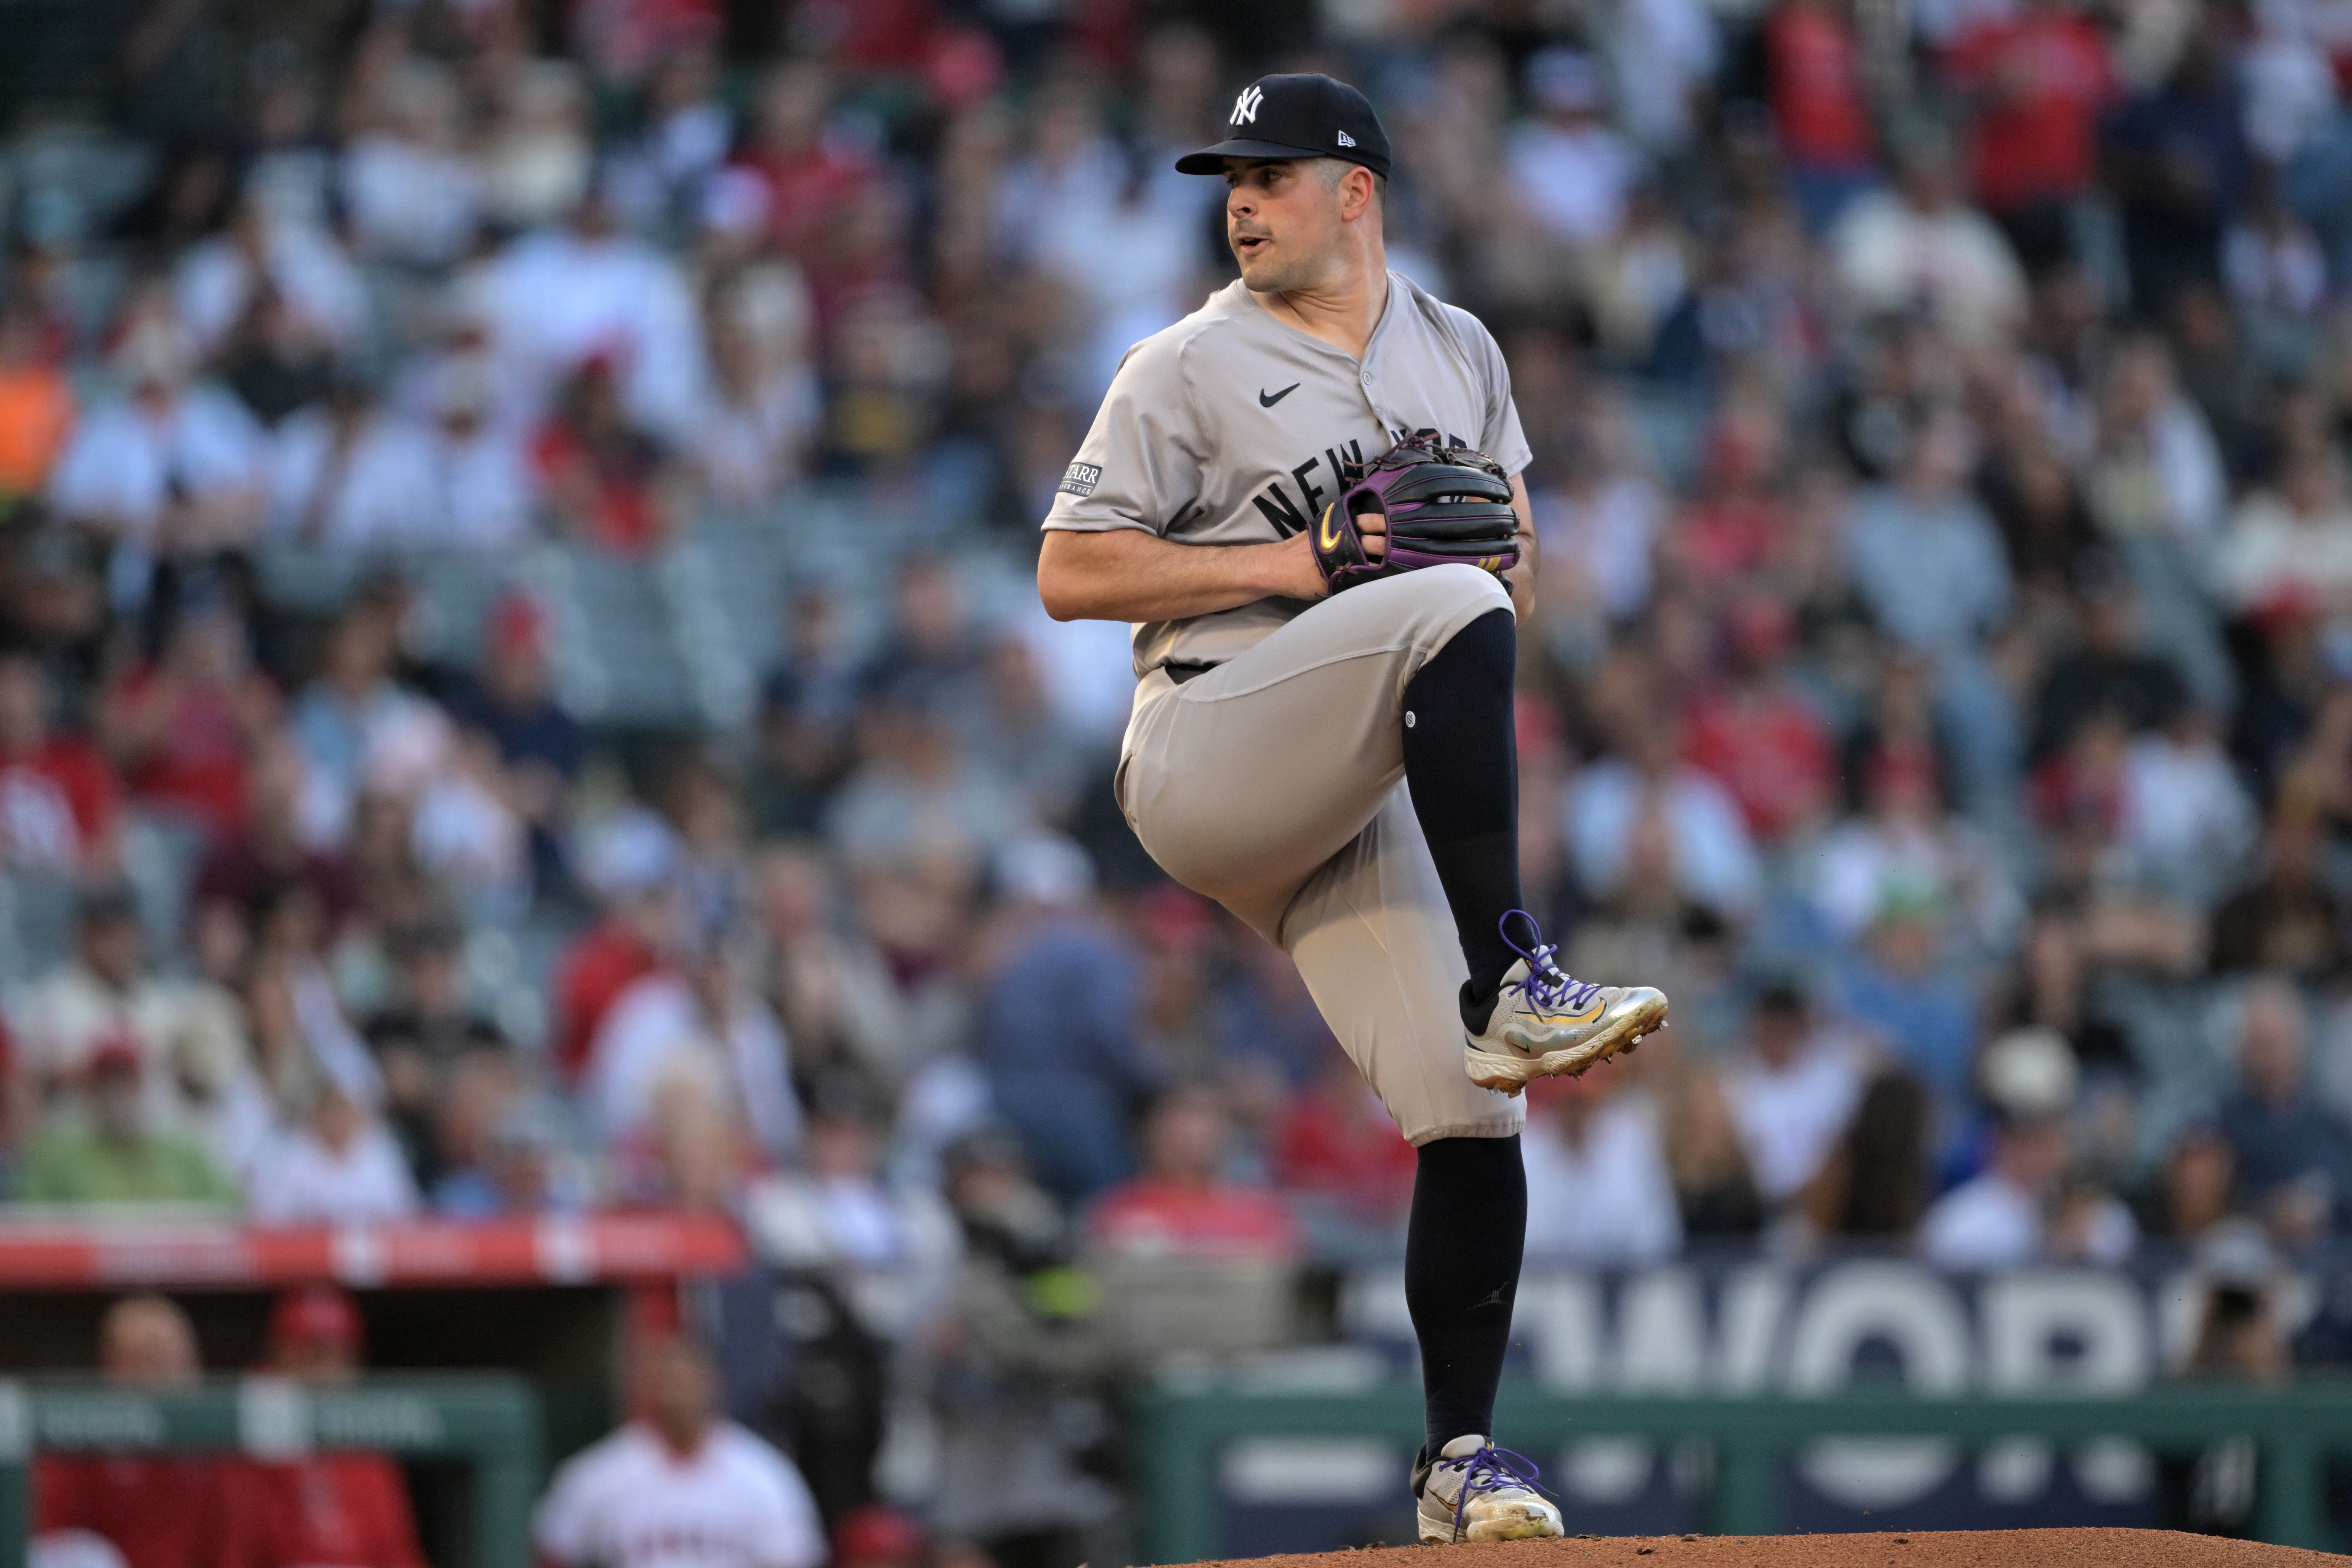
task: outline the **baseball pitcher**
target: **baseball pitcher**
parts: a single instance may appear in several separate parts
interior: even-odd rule
[[[1045,520],[1038,585],[1051,615],[1130,621],[1139,688],[1114,786],[1128,822],[1170,876],[1224,906],[1291,955],[1328,1024],[1418,1152],[1405,1283],[1424,1369],[1427,1432],[1412,1477],[1423,1542],[1559,1536],[1562,1522],[1524,1461],[1489,1441],[1526,1229],[1520,1091],[1532,1077],[1584,1071],[1664,1024],[1668,1001],[1656,989],[1580,984],[1563,973],[1519,900],[1513,700],[1517,620],[1533,605],[1536,547],[1521,472],[1529,458],[1499,350],[1480,322],[1387,268],[1382,231],[1391,147],[1365,96],[1328,76],[1264,76],[1235,99],[1227,140],[1179,160],[1179,171],[1225,179],[1227,236],[1243,274],[1194,313],[1129,351]]]

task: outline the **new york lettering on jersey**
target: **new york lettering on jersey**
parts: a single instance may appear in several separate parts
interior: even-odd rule
[[[1361,479],[1368,458],[1360,442],[1351,438],[1341,447],[1326,447],[1319,457],[1310,457],[1286,470],[1305,504],[1295,503],[1281,474],[1271,479],[1251,500],[1282,537],[1291,537],[1311,526],[1328,499]],[[1450,434],[1444,438],[1450,447],[1471,447],[1475,444]],[[1391,443],[1413,432],[1391,429]],[[1326,478],[1320,482],[1316,477],[1318,472]]]
[[[1480,323],[1391,272],[1388,307],[1360,358],[1279,321],[1237,281],[1213,294],[1198,311],[1131,349],[1060,484],[1045,527],[1086,531],[1134,527],[1186,545],[1244,545],[1296,537],[1314,527],[1323,509],[1400,438],[1423,429],[1444,433],[1446,443],[1483,451],[1515,474],[1529,457],[1510,398],[1502,355]],[[1137,673],[1168,661],[1211,665],[1234,657],[1306,608],[1306,601],[1275,597],[1177,621],[1139,624],[1134,634]]]

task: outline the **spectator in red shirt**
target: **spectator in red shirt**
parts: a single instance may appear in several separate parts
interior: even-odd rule
[[[118,851],[119,789],[112,768],[95,747],[80,737],[57,734],[51,726],[56,696],[43,666],[28,654],[0,654],[0,863],[14,870],[68,875],[101,871],[112,866]]]
[[[200,912],[227,904],[252,921],[289,886],[299,885],[310,890],[330,938],[340,930],[359,900],[354,876],[346,859],[306,841],[306,805],[310,800],[309,764],[298,742],[282,732],[262,742],[247,781],[239,786],[244,810],[215,840],[197,873],[193,900]]]
[[[1308,1194],[1345,1210],[1349,1217],[1369,1221],[1401,1219],[1412,1196],[1418,1163],[1416,1155],[1349,1058],[1335,1050],[1327,1057],[1323,1070],[1285,1110],[1276,1135],[1274,1161],[1276,1184],[1289,1194]]]
[[[1810,230],[1824,232],[1847,200],[1877,183],[1877,140],[1866,89],[1862,45],[1846,0],[1784,0],[1764,22],[1768,99],[1790,179],[1791,192]]]
[[[1719,780],[1732,795],[1755,838],[1769,844],[1823,820],[1833,802],[1837,778],[1836,755],[1822,715],[1785,678],[1785,659],[1793,640],[1793,618],[1786,604],[1759,591],[1733,605],[1728,617],[1731,667],[1728,684],[1695,702],[1686,723],[1686,754],[1692,764]]]
[[[1761,399],[1748,397],[1734,401],[1716,420],[1706,439],[1703,488],[1675,521],[1669,548],[1675,559],[1703,584],[1713,585],[1750,575],[1762,567],[1788,532],[1785,509],[1772,491],[1786,444],[1779,412]]]
[[[243,817],[247,772],[253,752],[282,707],[273,685],[251,663],[245,628],[233,610],[220,603],[184,605],[169,632],[161,658],[132,670],[107,695],[102,731],[136,798],[184,813],[213,835],[233,832]]]
[[[589,856],[585,879],[606,905],[604,917],[570,944],[557,963],[553,989],[556,1023],[552,1058],[560,1071],[575,1079],[584,1069],[604,1017],[619,996],[637,981],[661,968],[682,918],[677,878],[678,854],[675,837],[650,814],[629,818],[606,830]]]
[[[35,1531],[87,1531],[100,1537],[119,1552],[128,1568],[234,1568],[242,1563],[236,1525],[225,1481],[237,1461],[222,1455],[61,1454],[42,1456],[33,1468]],[[140,1295],[116,1301],[101,1321],[99,1352],[100,1373],[109,1382],[133,1387],[162,1388],[193,1384],[200,1371],[195,1335],[178,1306],[160,1296]]]
[[[238,1472],[236,1505],[248,1538],[248,1568],[425,1568],[404,1475],[394,1461],[381,1454],[346,1451],[314,1454],[292,1460],[245,1463]],[[362,1321],[351,1297],[330,1286],[312,1286],[283,1294],[272,1311],[269,1337],[269,1366],[281,1374],[320,1384],[349,1382],[360,1368]]]
[[[833,87],[824,66],[804,59],[778,67],[763,80],[752,113],[752,131],[743,162],[767,186],[771,224],[778,250],[803,262],[816,259],[835,217],[877,170],[868,155],[825,132]]]
[[[2042,835],[2043,852],[2059,886],[2086,886],[2123,826],[2126,763],[2132,732],[2117,710],[2102,706],[2082,716],[2062,747],[2042,763],[2027,781],[2026,798],[2031,817]]]
[[[2029,271],[2038,274],[2071,256],[2071,205],[2090,189],[2097,172],[2099,119],[2118,93],[2118,81],[2105,38],[2091,18],[2064,0],[2028,0],[2015,15],[1981,23],[1957,37],[1943,61],[1946,76],[1971,104],[1967,161],[1977,202],[2003,227]]]
[[[1298,1238],[1291,1216],[1279,1198],[1270,1192],[1233,1183],[1223,1175],[1231,1129],[1223,1103],[1213,1091],[1201,1087],[1179,1087],[1162,1096],[1147,1119],[1142,1137],[1143,1174],[1108,1192],[1094,1213],[1090,1228],[1097,1244],[1107,1251],[1226,1257],[1292,1258]]]
[[[667,531],[672,478],[660,444],[630,420],[612,360],[602,355],[588,359],[565,384],[555,417],[543,426],[530,446],[530,459],[541,488],[568,533],[625,554],[642,552],[658,542]]]
[[[846,72],[861,76],[895,74],[911,77],[923,67],[926,51],[933,47],[940,29],[939,9],[930,0],[804,0],[795,17],[795,25],[808,26],[813,37],[824,38],[826,58]],[[1008,35],[1029,26],[1051,36],[1060,35],[1071,25],[1058,12],[1087,7],[1061,7],[1052,22],[1000,24]],[[1044,16],[1034,11],[1023,16]]]

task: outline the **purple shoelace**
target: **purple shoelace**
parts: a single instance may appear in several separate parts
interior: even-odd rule
[[[1498,932],[1507,944],[1527,963],[1529,972],[1527,979],[1506,987],[1519,992],[1545,1009],[1581,1009],[1589,1005],[1602,988],[1596,983],[1577,983],[1552,962],[1557,945],[1542,943],[1539,925],[1527,910],[1515,909],[1507,912],[1498,922]],[[1509,936],[1508,921],[1515,915],[1525,921],[1535,934],[1536,944],[1532,951],[1520,946]]]
[[[1463,1534],[1466,1504],[1474,1490],[1479,1492],[1517,1488],[1542,1493],[1539,1468],[1523,1456],[1489,1444],[1479,1448],[1467,1461],[1454,1510],[1454,1534],[1457,1542]]]

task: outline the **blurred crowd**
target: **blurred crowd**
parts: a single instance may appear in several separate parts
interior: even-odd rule
[[[646,1563],[678,1550],[785,1568],[917,1568],[923,1542],[913,1524],[883,1510],[850,1521],[830,1553],[806,1487],[787,1459],[722,1414],[719,1368],[693,1338],[656,1331],[635,1344],[625,1372],[628,1419],[561,1470],[531,1522],[537,1560],[562,1568]],[[95,1451],[43,1454],[31,1465],[28,1565],[39,1568],[425,1568],[446,1550],[438,1541],[429,1552],[403,1467],[384,1453],[349,1449],[266,1454]],[[366,1326],[354,1299],[332,1286],[288,1289],[272,1303],[259,1372],[289,1394],[346,1388],[367,1364]],[[95,1350],[99,1377],[119,1394],[172,1395],[194,1392],[206,1367],[196,1327],[178,1303],[160,1294],[135,1294],[117,1300],[99,1321]]]
[[[300,1562],[333,1563],[380,1568],[422,1568],[425,1564],[405,1480],[396,1462],[375,1452],[341,1452],[257,1459],[234,1455],[104,1454],[46,1455],[34,1465],[31,1563],[55,1568],[254,1568]],[[204,1371],[196,1332],[184,1310],[163,1296],[134,1295],[115,1302],[100,1321],[97,1345],[98,1370],[107,1382],[125,1390],[175,1391],[193,1385]],[[263,1371],[298,1384],[331,1387],[351,1381],[363,1363],[363,1330],[352,1299],[329,1287],[287,1291],[272,1307]]]
[[[2352,1208],[2352,9],[2338,0],[1331,0],[1319,7],[1066,0],[341,0],[139,7],[78,104],[26,100],[10,131],[0,342],[0,836],[9,1190],[24,1205],[205,1205],[270,1224],[667,1206],[730,1212],[803,1300],[774,1408],[829,1522],[918,1470],[961,1536],[1084,1524],[1108,1505],[1075,1464],[1101,1413],[1066,1391],[1148,1347],[1244,1348],[1301,1332],[1292,1269],[1395,1256],[1413,1163],[1277,952],[1151,869],[1108,796],[1129,679],[1118,628],[1055,626],[981,569],[1026,573],[1036,522],[1121,353],[1227,279],[1216,184],[1171,173],[1257,70],[1324,68],[1366,88],[1398,145],[1390,259],[1495,328],[1531,443],[1543,615],[1521,637],[1522,844],[1527,893],[1578,976],[1667,989],[1675,1026],[1627,1062],[1534,1097],[1531,1258],[1620,1265],[1705,1247],[1903,1246],[1959,1268],[2204,1248],[2250,1286],[2328,1259]],[[770,661],[741,723],[618,726],[565,688],[558,563],[628,562],[654,581],[694,542],[731,529],[781,541]],[[2326,1290],[2229,1365],[2352,1351],[2352,1306]],[[425,569],[454,560],[489,588],[454,637]],[[284,591],[287,561],[354,565],[331,600]]]

